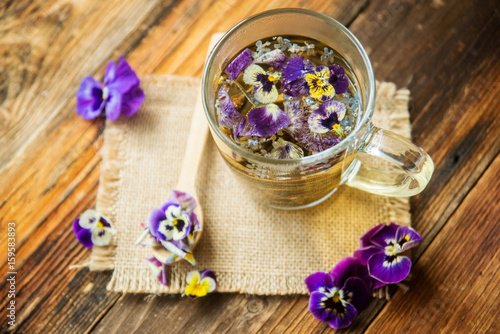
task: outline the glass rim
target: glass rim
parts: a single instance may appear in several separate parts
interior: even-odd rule
[[[230,29],[217,43],[208,55],[204,68],[202,79],[202,100],[205,113],[210,126],[213,132],[232,150],[246,159],[257,161],[265,164],[282,165],[295,165],[311,163],[320,160],[334,156],[346,149],[355,136],[369,121],[373,113],[375,101],[375,80],[372,66],[368,56],[364,48],[357,38],[342,24],[328,15],[309,10],[297,8],[280,8],[262,12],[249,17],[241,21]],[[216,122],[215,117],[211,117],[209,112],[210,108],[209,103],[208,89],[204,89],[211,81],[208,75],[209,70],[215,58],[222,46],[236,32],[255,20],[274,15],[282,14],[285,13],[293,13],[313,16],[327,22],[342,31],[351,41],[361,55],[367,70],[368,76],[368,96],[366,106],[363,117],[354,130],[343,140],[338,144],[321,152],[310,155],[305,157],[293,159],[279,159],[261,156],[246,150],[235,143],[223,133]]]

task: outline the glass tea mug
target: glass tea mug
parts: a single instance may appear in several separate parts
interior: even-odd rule
[[[222,157],[251,197],[268,206],[281,209],[300,209],[318,204],[330,196],[341,185],[345,184],[371,193],[388,196],[403,197],[416,195],[423,190],[431,178],[434,168],[432,160],[426,152],[405,138],[386,130],[375,127],[371,122],[375,101],[375,79],[370,61],[363,47],[354,35],[340,23],[325,15],[312,11],[300,9],[276,9],[257,14],[239,23],[221,38],[209,55],[204,70],[202,82],[202,99],[212,136]],[[339,144],[319,153],[301,158],[283,160],[256,155],[242,148],[228,138],[219,127],[215,108],[216,90],[221,73],[232,59],[236,55],[247,46],[261,39],[286,35],[296,35],[318,40],[341,54],[352,68],[346,72],[352,82],[356,83],[360,101],[360,109],[357,124],[351,133]]]

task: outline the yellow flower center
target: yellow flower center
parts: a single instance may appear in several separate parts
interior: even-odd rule
[[[104,227],[104,224],[100,221],[97,222],[97,227],[101,229]]]

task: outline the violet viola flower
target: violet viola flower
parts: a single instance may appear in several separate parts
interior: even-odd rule
[[[187,274],[186,281],[188,285],[186,286],[185,293],[189,298],[194,299],[205,296],[209,293],[213,292],[216,288],[217,284],[216,276],[214,272],[208,269],[200,272],[196,271],[192,271]]]
[[[91,249],[94,245],[101,246],[105,246],[109,244],[113,235],[116,233],[109,219],[105,218],[102,214],[94,210],[87,210],[77,219],[73,223],[73,231],[75,234],[78,241],[85,247]]]
[[[405,279],[409,273],[411,268],[411,260],[406,256],[401,254],[422,242],[422,237],[414,230],[410,227],[406,226],[400,226],[391,222],[389,225],[379,224],[367,232],[361,239],[361,249],[355,251],[354,256],[359,259],[362,263],[367,265],[369,273],[375,280],[374,285],[374,289],[388,284],[397,283]]]
[[[368,275],[367,269],[358,259],[351,257],[347,257],[340,261],[330,273],[319,272],[313,273],[305,279],[306,286],[311,294],[309,306],[310,311],[319,321],[326,322],[333,328],[338,329],[348,327],[359,313],[367,306],[371,289],[371,279]]]
[[[144,99],[144,92],[139,86],[140,80],[124,58],[120,56],[118,65],[113,61],[109,62],[106,69],[104,79],[104,85],[93,78],[89,76],[83,79],[76,95],[77,103],[76,109],[78,114],[87,120],[93,119],[103,114],[111,121],[116,121],[121,114],[129,118],[138,110]]]
[[[273,103],[278,99],[279,93],[274,83],[279,80],[281,76],[281,72],[267,73],[261,66],[253,64],[246,68],[243,77],[245,83],[254,87],[254,95],[257,101],[264,104]]]
[[[264,137],[273,135],[281,129],[286,127],[290,124],[290,119],[288,115],[275,104],[271,103],[259,108],[255,108],[250,111],[247,116],[249,123],[254,126],[256,131],[260,137]]]

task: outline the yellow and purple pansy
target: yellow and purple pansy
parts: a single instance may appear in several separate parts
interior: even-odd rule
[[[77,219],[73,223],[73,231],[75,234],[78,241],[87,248],[91,248],[95,245],[100,246],[107,246],[116,232],[111,224],[110,220],[97,211],[93,210],[87,210]]]
[[[243,77],[245,83],[254,87],[254,96],[257,101],[263,104],[267,104],[275,102],[278,98],[279,94],[275,83],[281,79],[281,73],[277,71],[272,73],[267,73],[260,65],[252,64],[246,68]]]
[[[208,269],[200,272],[198,271],[192,271],[187,274],[186,279],[187,285],[184,294],[188,296],[189,298],[194,299],[205,296],[209,293],[213,292],[216,288],[217,284],[216,276],[214,272]]]
[[[335,90],[333,86],[329,81],[331,73],[329,68],[325,66],[317,66],[314,71],[314,73],[309,73],[305,74],[305,79],[307,83],[309,91],[310,96],[315,99],[319,101],[327,101],[332,99],[335,95]]]
[[[379,224],[367,232],[361,239],[361,249],[355,251],[354,256],[358,258],[362,263],[367,265],[369,273],[374,279],[374,289],[388,284],[399,283],[407,277],[411,269],[412,264],[410,258],[404,255],[406,251],[420,243],[423,239],[415,230],[408,226],[400,226],[394,223],[390,223],[389,225]]]

